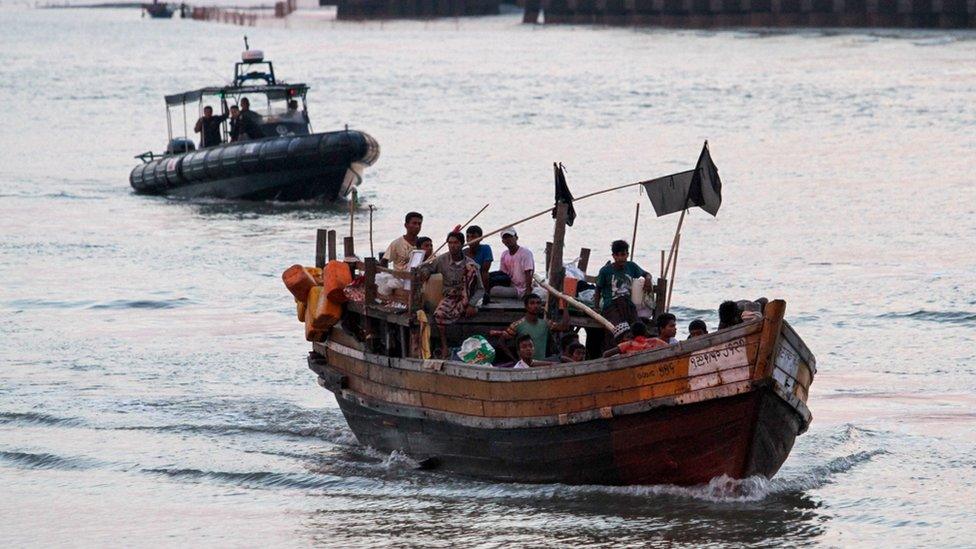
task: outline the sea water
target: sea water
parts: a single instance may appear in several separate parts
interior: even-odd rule
[[[717,31],[525,26],[517,15],[431,22],[309,23],[288,28],[249,28],[178,20],[142,20],[136,10],[30,10],[0,9],[0,425],[0,536],[6,545],[447,546],[585,545],[590,546],[695,545],[959,546],[976,544],[976,245],[976,33],[969,31]],[[434,241],[490,202],[476,222],[489,231],[552,204],[552,161],[564,162],[570,187],[576,195],[692,168],[706,138],[723,180],[723,205],[716,218],[696,209],[684,220],[673,301],[683,339],[689,320],[701,317],[714,329],[718,304],[724,299],[784,298],[789,319],[819,359],[809,402],[815,420],[774,479],[716,479],[704,486],[583,487],[493,484],[419,471],[408,457],[359,446],[329,393],[318,387],[304,360],[309,347],[279,274],[292,263],[313,263],[315,229],[349,230],[348,205],[184,201],[133,195],[126,179],[138,153],[166,146],[164,94],[229,82],[245,34],[274,61],[278,77],[311,85],[310,114],[317,132],[351,126],[377,138],[383,153],[360,189],[355,225],[357,253],[369,255],[369,204],[374,205],[374,251],[402,232],[402,214],[419,209]],[[633,188],[577,203],[577,222],[567,230],[566,259],[592,247],[591,274],[608,259],[611,240],[631,237],[636,204],[642,204],[634,260],[653,273],[673,235],[677,216],[655,218],[645,196]],[[541,257],[553,226],[546,216],[520,227],[520,242]],[[182,111],[174,111],[174,133],[183,135]]]

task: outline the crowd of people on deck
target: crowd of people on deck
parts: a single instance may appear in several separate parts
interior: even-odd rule
[[[517,231],[510,227],[499,232],[505,249],[501,254],[499,271],[491,271],[495,256],[490,246],[482,242],[484,232],[474,224],[461,233],[458,226],[446,236],[446,253],[435,255],[432,238],[420,235],[424,217],[419,212],[408,212],[404,220],[405,234],[392,241],[381,258],[381,266],[404,271],[417,266],[421,280],[427,281],[432,274],[441,274],[443,283],[443,296],[433,312],[433,322],[439,333],[442,359],[451,356],[445,328],[463,318],[470,318],[494,298],[519,298],[524,306],[524,315],[504,329],[490,330],[488,334],[505,348],[513,341],[515,353],[511,362],[496,365],[502,367],[525,368],[587,360],[588,351],[571,325],[568,307],[561,307],[561,317],[557,320],[548,319],[544,313],[548,294],[534,282],[535,261],[532,252],[520,244]],[[603,357],[625,355],[677,344],[677,318],[671,313],[658,314],[653,320],[642,316],[632,296],[637,278],[651,279],[651,274],[629,259],[629,246],[626,241],[617,240],[611,243],[611,260],[600,269],[594,285],[593,308],[614,325],[613,331],[608,330],[601,345]],[[719,307],[719,330],[760,317],[766,302],[765,297],[755,301],[725,301]],[[688,326],[688,340],[707,335],[708,329],[704,320],[695,318]],[[559,333],[558,352],[548,355],[549,341]],[[422,250],[423,263],[410,265],[415,250]],[[649,294],[654,286],[645,284],[642,291]]]
[[[198,119],[194,127],[195,133],[201,134],[200,143],[200,149],[212,147],[222,144],[221,126],[226,120],[229,125],[229,142],[236,142],[252,140],[267,137],[262,129],[265,117],[250,109],[250,102],[248,98],[242,98],[239,105],[231,105],[224,114],[214,115],[212,106],[205,106],[203,110],[203,116]],[[299,111],[299,104],[297,100],[288,100],[286,112],[282,115],[274,118],[274,122],[287,122],[304,123],[308,121],[303,112]]]

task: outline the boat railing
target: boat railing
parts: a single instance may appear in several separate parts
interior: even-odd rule
[[[152,151],[147,151],[137,155],[133,157],[138,159],[145,163],[148,163],[158,158],[166,157],[165,153],[155,153]]]

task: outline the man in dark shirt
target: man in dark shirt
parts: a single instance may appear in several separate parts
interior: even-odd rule
[[[200,145],[201,149],[215,146],[221,144],[220,126],[228,117],[227,113],[217,116],[213,116],[213,108],[210,106],[205,106],[203,113],[203,117],[199,118],[195,124],[194,131],[201,134]]]
[[[246,97],[240,100],[240,113],[237,126],[238,132],[237,140],[242,141],[262,138],[264,136],[260,127],[262,116],[250,109],[250,102]]]

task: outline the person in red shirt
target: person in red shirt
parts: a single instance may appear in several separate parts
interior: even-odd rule
[[[669,344],[661,339],[654,337],[648,337],[646,326],[641,322],[636,322],[631,326],[629,330],[623,331],[615,339],[618,343],[604,353],[604,357],[614,356],[618,354],[631,354],[639,352],[667,346]]]

